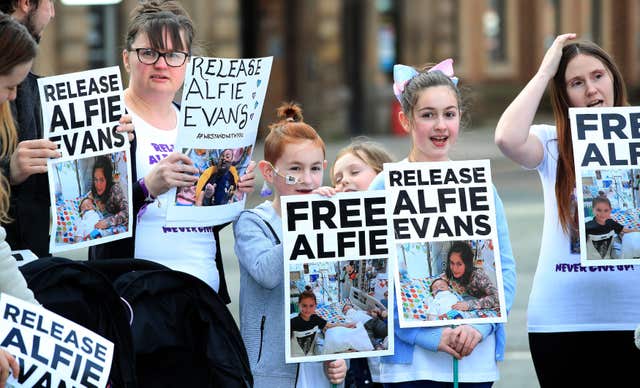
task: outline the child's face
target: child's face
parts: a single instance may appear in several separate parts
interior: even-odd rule
[[[458,137],[460,121],[460,113],[455,92],[447,85],[426,88],[421,93],[412,113],[414,122],[409,123],[413,142],[411,153],[414,161],[449,161],[449,151],[456,142]]]
[[[322,149],[310,140],[305,140],[301,142],[289,143],[284,148],[284,152],[280,158],[275,162],[275,167],[278,171],[281,175],[277,174],[273,173],[273,186],[275,190],[280,196],[302,194],[308,194],[321,185],[323,177],[323,172],[326,165]],[[295,177],[299,183],[287,184],[282,175],[288,175]]]
[[[95,208],[93,201],[88,199],[83,201],[80,207],[80,211],[83,212],[89,210],[94,210]]]
[[[361,191],[367,190],[371,182],[376,176],[377,174],[374,169],[357,156],[351,153],[347,153],[335,161],[333,169],[333,176],[336,191],[340,192]]]
[[[449,290],[449,287],[446,281],[442,279],[438,279],[432,283],[432,294],[435,295],[440,291],[445,291]]]
[[[343,314],[346,314],[349,310],[353,308],[351,305],[347,304],[345,304],[342,310]]]
[[[299,309],[301,318],[308,321],[309,320],[311,315],[315,314],[316,304],[315,300],[313,298],[307,297],[308,298],[303,298],[299,303]]]
[[[608,204],[600,202],[595,205],[594,209],[593,209],[596,221],[600,224],[605,224],[606,220],[611,218],[611,208]]]

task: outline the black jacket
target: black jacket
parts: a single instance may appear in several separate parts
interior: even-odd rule
[[[30,175],[22,184],[11,186],[10,209],[9,214],[14,222],[3,225],[7,233],[6,240],[13,250],[24,249],[29,249],[39,257],[49,256],[50,208],[50,195],[47,173]],[[17,97],[11,104],[12,113],[18,128],[18,141],[39,139],[43,138],[43,126],[41,116],[41,108],[37,83],[38,76],[30,72],[23,82],[18,86]],[[9,178],[9,158],[5,158],[1,163],[7,178]]]

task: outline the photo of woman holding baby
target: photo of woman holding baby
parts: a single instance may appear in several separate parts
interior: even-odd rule
[[[465,311],[483,309],[499,309],[499,301],[498,290],[484,270],[482,268],[474,266],[474,253],[469,243],[461,241],[455,241],[451,246],[448,252],[445,272],[442,277],[447,280],[452,288],[460,295],[468,295],[477,299],[459,301],[451,307],[456,310]]]
[[[103,155],[89,156],[75,160],[67,160],[54,164],[53,173],[55,207],[53,211],[55,219],[55,232],[51,248],[55,252],[89,246],[125,237],[129,229],[128,168],[126,162],[127,156],[124,151]]]
[[[94,199],[97,210],[102,214],[103,218],[95,224],[95,229],[106,229],[113,226],[120,225],[126,225],[128,222],[128,204],[127,197],[119,182],[114,182],[113,175],[113,164],[108,156],[103,155],[95,158],[95,162],[92,171],[92,180],[90,197]]]

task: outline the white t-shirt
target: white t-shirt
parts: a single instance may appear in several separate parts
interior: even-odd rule
[[[555,127],[547,125],[536,125],[531,127],[531,132],[540,139],[544,150],[543,160],[537,168],[541,178],[543,188],[545,212],[540,254],[528,305],[528,332],[550,332],[598,331],[617,330],[634,330],[640,320],[640,289],[637,285],[640,281],[640,266],[623,266],[581,267],[579,254],[570,254],[570,237],[563,231],[559,222],[555,192],[555,184],[558,152]]]
[[[197,277],[209,284],[214,290],[218,291],[219,285],[219,276],[215,261],[216,247],[212,227],[165,227],[167,207],[169,203],[175,201],[169,191],[159,196],[155,202],[147,205],[142,215],[138,217],[138,221],[135,238],[135,257],[155,261],[172,269],[188,273]],[[152,167],[173,152],[177,134],[177,128],[170,130],[161,130],[154,127],[128,109],[131,114],[136,130],[137,147],[136,152],[136,165],[138,177],[143,177],[150,171]]]
[[[369,361],[373,381],[388,383],[402,382],[420,380],[429,380],[449,382],[453,382],[453,357],[447,353],[441,352],[433,352],[415,345],[413,353],[413,362],[409,364],[401,364],[379,363]],[[458,368],[459,382],[480,382],[497,381],[499,377],[499,370],[496,362],[486,362],[495,359],[495,335],[490,335],[479,343],[470,355],[459,361]],[[371,368],[377,368],[375,371]]]

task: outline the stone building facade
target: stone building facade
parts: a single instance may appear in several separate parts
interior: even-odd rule
[[[500,113],[537,69],[547,47],[558,33],[573,32],[597,42],[614,56],[630,88],[631,101],[637,104],[637,87],[640,83],[640,0],[373,0],[182,0],[183,4],[193,17],[204,55],[225,57],[274,55],[275,59],[262,118],[264,126],[274,119],[274,109],[281,101],[294,100],[303,104],[306,120],[328,138],[391,131],[390,114],[394,98],[391,91],[391,67],[395,62],[417,65],[450,57],[454,58],[456,71],[463,85],[471,90],[473,123],[495,124]],[[46,76],[121,63],[121,51],[129,12],[138,0],[123,0],[120,4],[109,6],[66,6],[57,1],[55,20],[47,27],[35,69]]]

